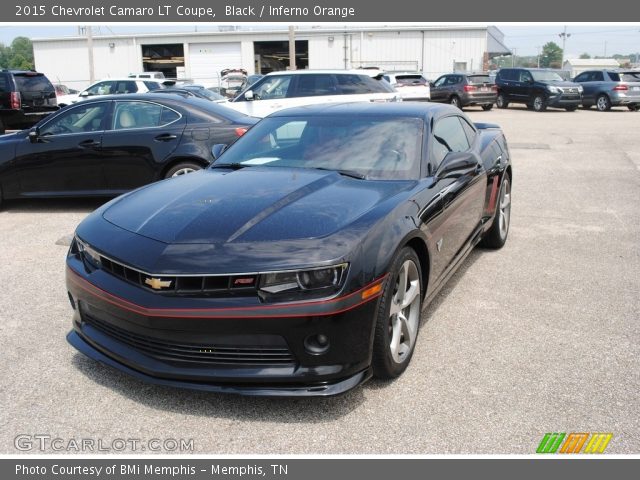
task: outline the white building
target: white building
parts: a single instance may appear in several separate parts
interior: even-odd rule
[[[563,70],[571,72],[571,76],[572,78],[583,72],[588,70],[611,69],[616,69],[620,68],[619,62],[615,59],[566,59],[563,64]]]
[[[295,30],[297,68],[323,69],[350,68],[373,66],[388,70],[421,70],[430,80],[450,71],[471,71],[486,70],[492,57],[509,53],[509,49],[504,45],[502,32],[494,26],[450,26],[418,25],[416,26],[324,28],[301,26]],[[288,30],[240,30],[222,26],[219,32],[166,33],[127,35],[93,35],[93,51],[94,79],[124,76],[130,73],[145,71],[164,71],[167,77],[187,78],[200,82],[209,82],[218,80],[220,71],[226,68],[244,68],[250,73],[266,73],[287,68],[288,62]],[[46,74],[52,81],[63,83],[76,88],[84,88],[90,81],[88,42],[85,36],[58,38],[34,38],[33,43],[36,69]]]

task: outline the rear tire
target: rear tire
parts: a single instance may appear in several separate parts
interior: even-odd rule
[[[169,169],[166,173],[164,178],[170,178],[179,176],[199,170],[203,169],[202,165],[192,162],[180,162]]]
[[[493,104],[489,104],[487,105],[482,105],[482,109],[485,111],[489,111],[493,108]]]
[[[499,190],[494,218],[493,222],[490,228],[485,234],[481,242],[482,246],[494,249],[502,248],[506,242],[509,230],[510,222],[511,198],[511,186],[509,174],[505,172],[503,176],[502,182]]]
[[[602,94],[597,97],[596,104],[597,109],[602,112],[611,110],[611,103],[609,98],[606,94]]]
[[[547,108],[547,101],[544,95],[540,94],[539,94],[534,97],[533,102],[533,110],[537,112],[544,112]]]
[[[414,351],[419,328],[422,302],[422,282],[420,262],[414,250],[409,247],[404,247],[394,260],[380,301],[375,328],[372,362],[373,373],[377,378],[386,379],[396,378],[406,370]]]
[[[631,111],[636,111],[634,112],[640,111],[640,105],[629,105],[628,108]]]
[[[450,98],[449,103],[453,106],[458,108],[461,110],[462,110],[462,106],[461,101],[459,97],[455,95],[454,95]]]
[[[499,93],[496,99],[496,106],[501,109],[505,109],[508,108],[509,102],[507,101],[505,96],[501,93]]]

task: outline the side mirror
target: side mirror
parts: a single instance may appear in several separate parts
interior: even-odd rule
[[[429,86],[432,88],[436,86],[435,85],[434,82],[429,82]]]
[[[226,144],[215,144],[212,148],[211,152],[214,159],[218,159],[222,153],[226,150],[227,146]]]
[[[37,143],[39,139],[40,135],[39,129],[38,127],[34,127],[29,131],[28,136],[29,139],[31,143]]]
[[[467,152],[450,152],[445,157],[438,168],[435,176],[440,179],[449,178],[457,178],[476,168],[478,164],[474,156]]]
[[[88,97],[89,95],[88,91],[83,91],[78,94],[79,97]]]
[[[244,96],[245,100],[252,101],[254,98],[254,94],[252,90],[247,90],[244,94]]]

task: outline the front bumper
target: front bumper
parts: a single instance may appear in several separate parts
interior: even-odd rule
[[[582,95],[568,94],[551,94],[548,98],[547,105],[551,107],[563,108],[570,107],[577,107],[581,105],[582,101]]]
[[[326,396],[340,394],[369,379],[374,326],[379,295],[360,301],[356,292],[330,300],[291,305],[283,308],[238,306],[219,308],[219,299],[208,299],[211,308],[202,308],[202,298],[197,308],[188,308],[194,301],[188,298],[168,298],[139,288],[100,270],[87,274],[69,258],[70,265],[67,269],[67,288],[74,307],[73,331],[67,336],[69,343],[87,356],[151,383],[206,391],[269,396]],[[320,353],[309,348],[309,340],[321,334],[328,339],[328,348]]]

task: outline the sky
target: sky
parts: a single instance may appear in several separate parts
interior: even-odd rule
[[[640,23],[623,25],[617,24],[579,25],[567,25],[566,53],[566,57],[576,57],[583,53],[588,53],[593,56],[611,55],[616,53],[627,54],[640,52]],[[562,47],[562,39],[559,35],[566,26],[559,24],[533,24],[523,25],[495,24],[505,35],[505,44],[510,48],[515,49],[517,56],[536,55],[541,46],[552,40]],[[65,36],[77,35],[77,27],[72,25],[50,26],[21,25],[16,26],[0,26],[0,42],[8,44],[17,36],[26,36],[31,38]],[[118,25],[97,25],[101,34],[152,33],[160,32],[193,31],[217,30],[217,25],[200,24],[196,27],[192,25],[167,25],[157,24],[156,26]],[[275,25],[253,24],[244,27],[255,29],[275,28]],[[331,24],[335,27],[339,24]]]

